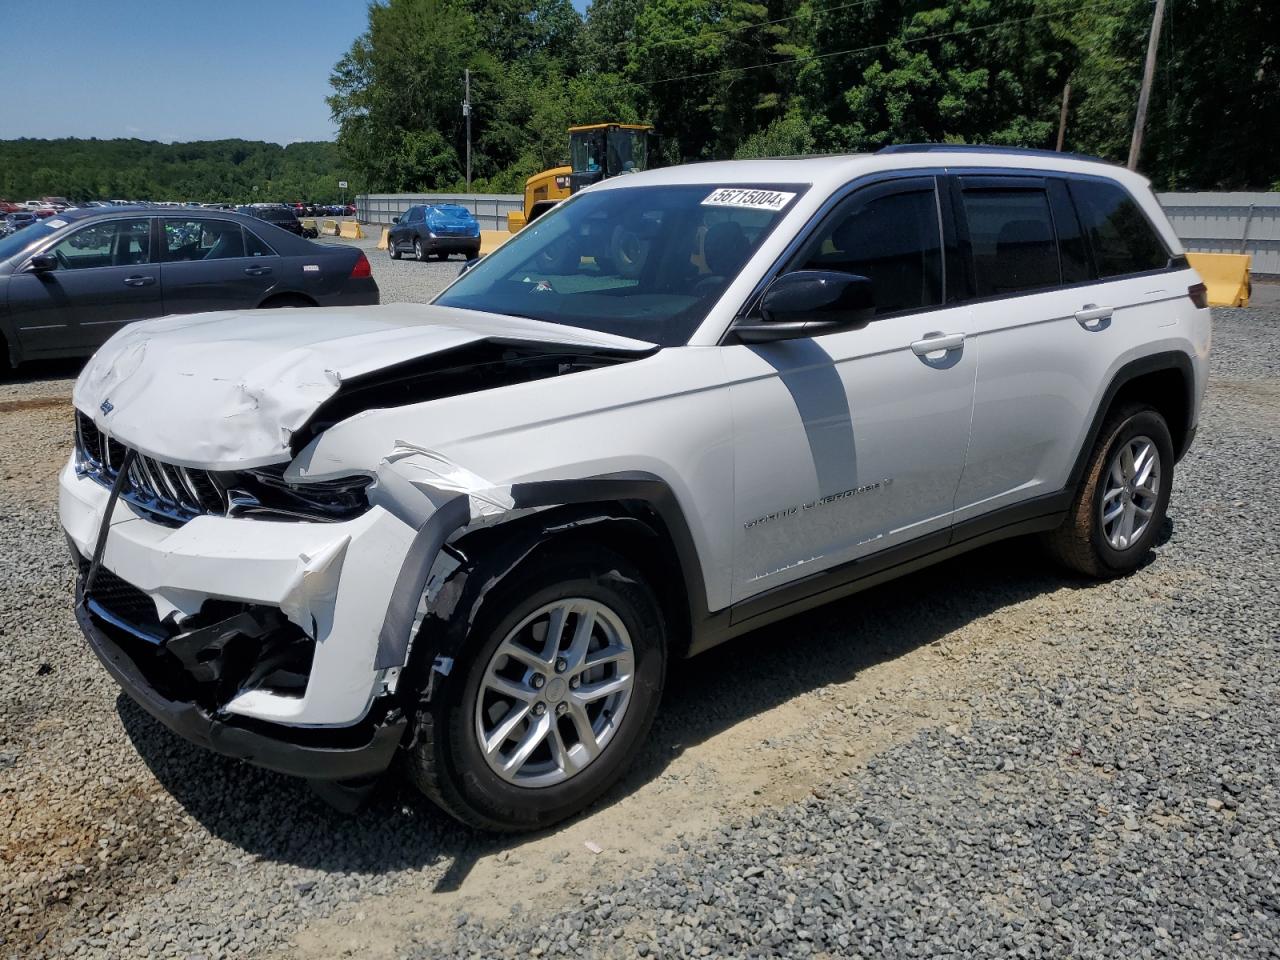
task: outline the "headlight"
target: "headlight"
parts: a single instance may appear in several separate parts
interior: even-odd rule
[[[282,465],[236,473],[227,487],[227,516],[234,517],[323,522],[337,522],[352,519],[366,512],[370,506],[366,491],[374,478],[365,475],[342,477],[319,482],[289,483],[283,479]]]

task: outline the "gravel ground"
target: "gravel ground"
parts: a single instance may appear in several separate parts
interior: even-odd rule
[[[315,800],[301,783],[203,753],[170,735],[121,695],[84,647],[69,611],[71,576],[55,515],[54,480],[69,434],[68,369],[39,370],[0,388],[0,893],[0,956],[168,957],[743,956],[1263,956],[1280,954],[1279,786],[1276,676],[1280,492],[1272,479],[1280,442],[1280,309],[1216,311],[1214,368],[1199,440],[1179,469],[1166,536],[1153,563],[1125,581],[1092,585],[1061,576],[1024,543],[999,545],[754,635],[686,664],[673,678],[654,734],[634,773],[588,816],[541,836],[500,841],[463,832],[393,779],[358,816],[340,817]],[[384,299],[425,299],[459,264],[395,262],[369,249]]]

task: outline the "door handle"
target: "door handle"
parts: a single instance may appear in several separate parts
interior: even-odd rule
[[[1087,304],[1074,314],[1075,318],[1082,328],[1092,332],[1100,331],[1108,326],[1115,309],[1109,306],[1100,306],[1093,304]]]
[[[244,269],[243,271],[246,275],[256,277],[266,275],[271,273],[271,267],[252,266]]]
[[[961,333],[953,334],[929,333],[919,340],[915,341],[910,344],[912,351],[918,356],[924,356],[931,353],[956,350],[961,348],[965,339],[965,334]]]
[[[155,284],[155,278],[151,276],[134,275],[125,278],[123,282],[126,285],[133,287],[149,286]]]

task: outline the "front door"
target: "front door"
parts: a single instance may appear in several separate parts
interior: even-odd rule
[[[91,352],[126,323],[161,315],[159,268],[151,254],[150,218],[93,221],[66,236],[49,250],[59,261],[56,269],[37,273],[26,269],[12,275],[9,286],[9,309],[25,357]]]
[[[847,198],[822,222],[785,269],[838,270],[871,278],[876,302],[876,318],[863,328],[806,339],[725,348],[735,426],[735,603],[837,566],[913,540],[946,543],[971,424],[977,358],[966,336],[969,308],[944,304],[943,232],[934,177],[915,177],[867,186]],[[749,607],[734,619],[750,617]]]

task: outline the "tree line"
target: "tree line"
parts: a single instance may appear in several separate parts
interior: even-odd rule
[[[17,202],[55,195],[77,200],[108,199],[242,203],[307,200],[315,202],[338,202],[340,195],[339,180],[347,179],[353,189],[361,186],[358,175],[345,170],[338,145],[330,142],[298,142],[287,146],[257,141],[229,140],[169,143],[131,139],[67,139],[47,140],[30,139],[0,140],[0,196]]]
[[[368,27],[332,71],[329,103],[352,175],[380,190],[459,189],[464,177],[465,127],[461,108],[463,70],[472,75],[473,185],[478,191],[517,192],[529,174],[567,160],[567,125],[605,121],[655,123],[667,161],[872,150],[892,142],[964,142],[1054,148],[1065,87],[1070,84],[1064,148],[1122,162],[1126,159],[1152,13],[1150,0],[593,0],[584,17],[564,0],[382,0],[369,7]],[[1280,118],[1280,5],[1271,0],[1168,0],[1141,168],[1162,189],[1280,189],[1280,160],[1270,140]]]

